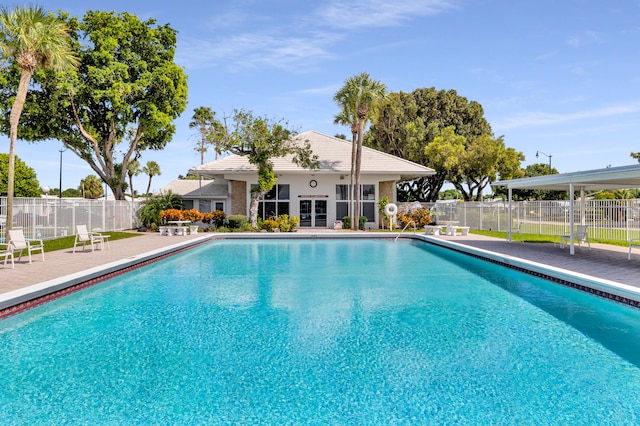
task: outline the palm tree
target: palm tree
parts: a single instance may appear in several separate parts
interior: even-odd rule
[[[194,110],[194,115],[192,116],[192,120],[189,124],[189,128],[196,128],[200,135],[200,140],[199,145],[195,150],[201,154],[201,165],[204,164],[204,155],[207,150],[206,145],[208,143],[212,143],[208,140],[212,132],[215,128],[218,122],[215,118],[215,112],[208,107],[199,107]],[[217,151],[216,153],[216,160],[217,158]]]
[[[358,229],[360,212],[360,176],[362,152],[362,145],[364,133],[367,122],[377,113],[380,103],[386,96],[386,86],[379,81],[371,79],[368,73],[364,72],[346,79],[344,86],[334,95],[334,101],[340,105],[342,110],[335,118],[336,124],[348,124],[351,128],[353,138],[351,171],[353,190],[355,194],[355,207],[352,211],[351,227],[353,231]]]
[[[148,175],[149,176],[148,185],[145,193],[148,197],[150,189],[153,176],[157,176],[162,174],[161,173],[160,167],[158,163],[154,161],[148,161],[146,165],[142,168],[142,172]]]
[[[135,196],[133,185],[133,176],[137,176],[142,171],[140,165],[140,164],[137,160],[133,160],[128,163],[127,168],[127,172],[129,179],[129,183],[131,194],[132,200],[134,200]]]
[[[79,188],[82,192],[84,198],[93,199],[97,199],[103,194],[103,190],[102,183],[96,175],[91,174],[84,179],[80,181],[80,188]]]
[[[22,7],[18,6],[13,11],[4,7],[0,9],[0,53],[4,59],[12,61],[19,67],[21,74],[17,92],[10,113],[10,143],[8,173],[7,208],[7,231],[11,229],[12,222],[15,170],[15,145],[17,138],[19,120],[24,107],[29,84],[35,71],[40,68],[61,71],[67,71],[76,67],[79,62],[71,47],[67,26],[50,15],[46,14],[41,7]]]

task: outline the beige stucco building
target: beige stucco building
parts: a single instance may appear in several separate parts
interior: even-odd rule
[[[300,218],[300,228],[333,228],[334,222],[349,214],[349,191],[352,142],[326,135],[316,131],[307,131],[298,135],[293,139],[303,144],[308,142],[320,163],[319,169],[311,170],[302,168],[293,163],[290,156],[273,159],[274,171],[278,179],[276,186],[260,203],[260,216],[265,218],[286,213]],[[202,212],[220,209],[229,214],[249,215],[250,193],[251,184],[257,184],[257,168],[249,163],[246,157],[231,155],[191,169],[188,172],[211,180],[191,180],[175,181],[164,188],[182,196],[186,207],[195,208]],[[395,183],[434,174],[434,170],[374,149],[363,147],[361,173],[361,215],[367,217],[367,228],[378,228],[378,200],[385,196],[394,203],[397,199]]]

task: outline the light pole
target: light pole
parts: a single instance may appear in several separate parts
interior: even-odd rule
[[[551,154],[547,154],[541,151],[537,151],[536,154],[536,158],[540,157],[539,156],[539,154],[543,154],[543,155],[548,157],[549,159],[549,174],[552,174],[551,161],[552,156]]]
[[[62,155],[65,150],[66,152],[66,147],[65,149],[61,149],[59,150],[60,154],[60,160],[59,179],[59,198],[62,198]]]

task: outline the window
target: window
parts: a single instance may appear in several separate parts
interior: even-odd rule
[[[360,214],[367,217],[367,222],[375,222],[375,202],[376,198],[375,193],[375,185],[361,185],[361,197]],[[349,216],[349,185],[336,185],[336,217],[339,221],[345,216]]]
[[[212,202],[211,200],[199,200],[199,206],[198,210],[202,213],[211,212],[211,208]]]
[[[215,208],[216,212],[217,210],[224,211],[224,203],[222,202],[215,202]]]
[[[264,220],[284,214],[289,214],[290,184],[276,184],[263,198],[259,203],[258,216]],[[252,185],[253,188],[256,185]]]
[[[194,208],[194,201],[192,200],[184,200],[183,198],[182,203],[182,205],[183,209],[188,210],[190,210]]]

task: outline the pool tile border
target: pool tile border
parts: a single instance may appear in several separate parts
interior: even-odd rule
[[[420,235],[409,235],[408,238],[418,239],[486,261],[541,278],[597,296],[628,305],[640,309],[640,290],[627,285],[614,282],[535,262],[512,256],[502,254],[453,242]]]
[[[4,308],[0,309],[0,319],[5,318],[54,300],[76,292],[110,279],[141,268],[190,249],[205,243],[212,239],[208,238],[201,240],[194,240],[187,242],[183,245],[166,248],[143,254],[139,259],[122,263],[120,267],[105,268],[103,272],[96,275],[92,275],[87,279],[69,279],[65,285],[64,281],[65,277],[62,278],[63,281],[61,285],[57,283],[51,285],[52,290]]]

